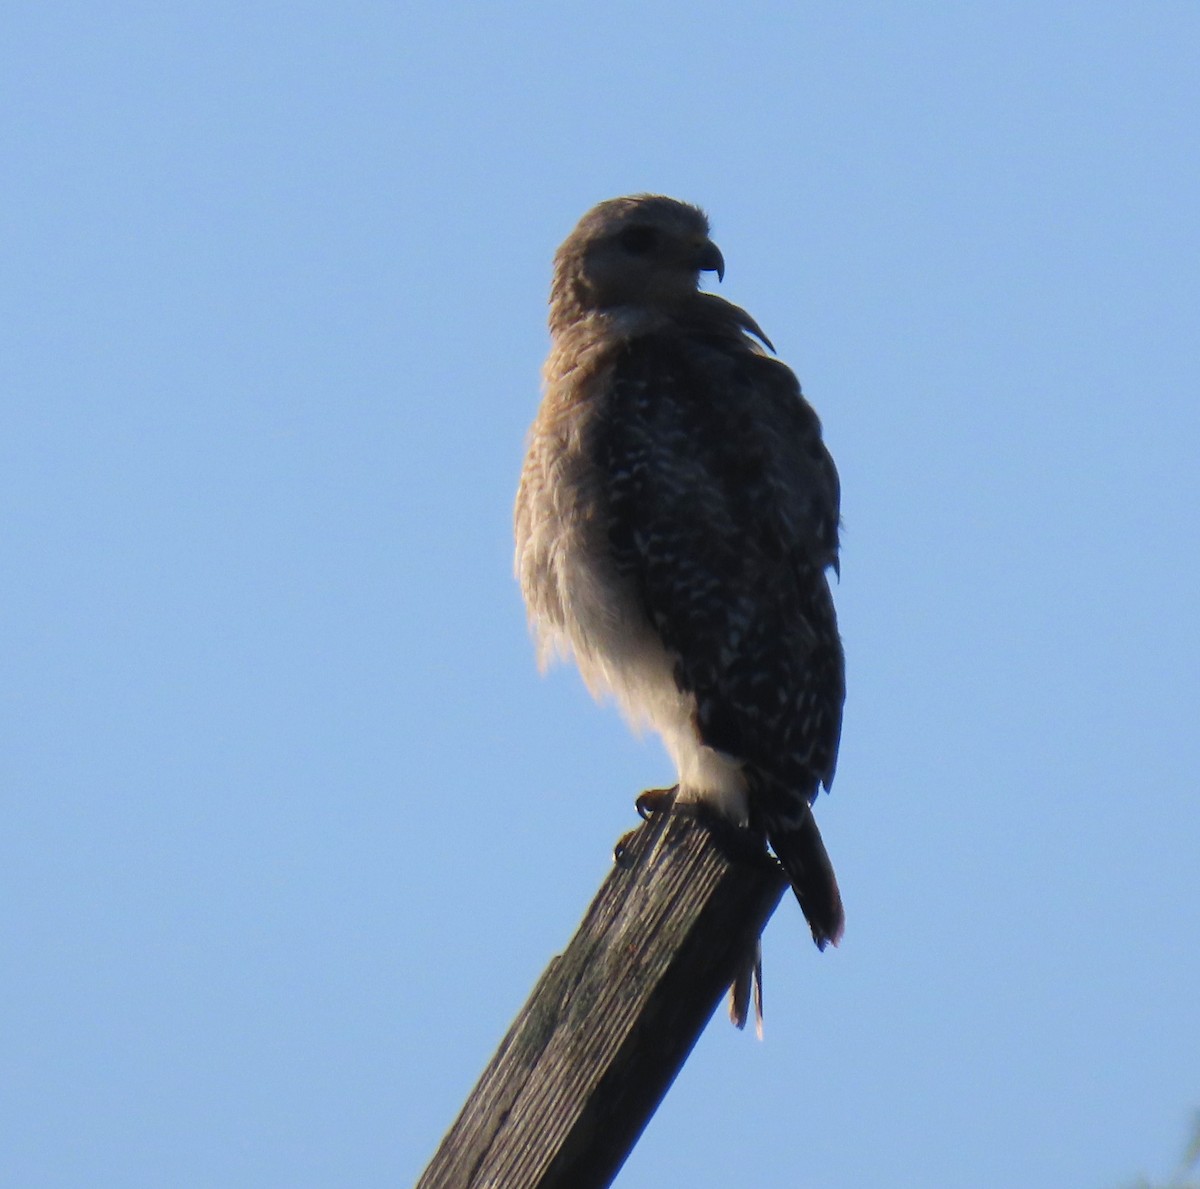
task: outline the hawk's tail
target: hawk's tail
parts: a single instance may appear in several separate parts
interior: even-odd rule
[[[763,1008],[761,940],[756,939],[751,952],[747,954],[729,990],[729,1011],[731,1022],[739,1029],[743,1029],[748,1017],[752,996],[755,1018],[756,1033],[759,1039],[763,1039]]]
[[[823,950],[828,943],[838,944],[844,930],[844,910],[835,874],[810,807],[805,805],[803,815],[767,816],[765,822],[768,839],[789,880],[818,947]]]

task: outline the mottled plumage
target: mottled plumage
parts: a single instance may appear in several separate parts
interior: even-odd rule
[[[837,566],[840,485],[818,423],[791,370],[767,353],[768,341],[745,311],[698,288],[699,272],[725,268],[699,209],[664,197],[640,196],[605,201],[586,215],[556,255],[550,314],[552,348],[545,369],[545,397],[533,427],[516,506],[517,571],[543,659],[555,651],[573,655],[594,694],[612,692],[630,719],[659,731],[678,768],[681,799],[706,802],[734,821],[765,834],[787,872],[819,946],[839,939],[843,924],[841,896],[810,808],[822,783],[828,788],[835,771],[844,696],[843,657],[826,571]]]

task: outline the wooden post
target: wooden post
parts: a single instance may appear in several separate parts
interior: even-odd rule
[[[610,1185],[777,905],[788,882],[773,860],[746,854],[691,813],[658,812],[622,844],[620,855],[564,953],[552,959],[417,1185],[417,1189],[589,1189]]]

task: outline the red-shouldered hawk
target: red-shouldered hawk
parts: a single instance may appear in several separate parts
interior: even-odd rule
[[[844,662],[827,573],[838,568],[839,480],[816,418],[790,369],[766,353],[771,344],[747,312],[697,287],[701,271],[725,272],[702,210],[667,197],[641,195],[604,201],[584,216],[556,254],[550,304],[552,347],[544,370],[545,394],[532,431],[516,504],[516,568],[543,662],[555,651],[573,655],[592,693],[612,692],[630,721],[656,729],[677,764],[680,799],[703,802],[768,839],[790,881],[819,948],[840,938],[844,919],[838,885],[811,810],[821,784],[829,787],[835,771],[844,697]]]

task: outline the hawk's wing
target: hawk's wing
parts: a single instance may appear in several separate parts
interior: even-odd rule
[[[821,440],[819,423],[788,367],[741,344],[678,332],[661,332],[629,341],[615,361],[603,415],[596,421],[596,458],[606,475],[608,537],[617,566],[633,580],[648,616],[676,663],[676,682],[696,697],[699,732],[704,743],[743,760],[771,784],[810,800],[834,777],[844,695],[843,655],[825,569],[836,564],[839,494],[835,467]]]

